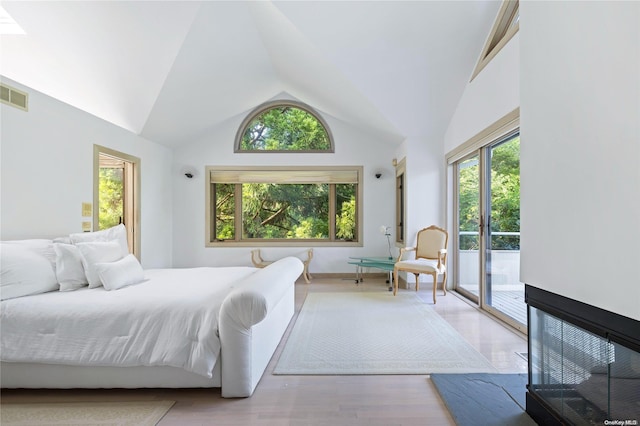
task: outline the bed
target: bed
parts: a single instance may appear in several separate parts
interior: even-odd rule
[[[30,274],[23,269],[34,270],[35,257],[30,255],[23,259],[25,250],[36,254],[43,269],[46,261],[56,273],[70,269],[53,260],[47,239],[2,244],[2,277],[0,379],[2,388],[159,388],[220,387],[222,397],[249,397],[253,392],[294,314],[294,283],[303,271],[302,261],[294,257],[283,258],[263,269],[248,267],[216,267],[141,270],[135,264],[129,269],[119,267],[116,273],[108,269],[97,274],[104,279],[102,286],[78,285],[72,290],[58,291],[69,286],[69,281],[55,277],[57,288],[51,282],[53,278],[44,276],[47,286],[42,285],[43,274]],[[10,254],[17,251],[23,267],[21,281],[15,278],[16,261]],[[122,253],[116,261],[95,262],[93,266],[112,265],[129,257]],[[129,280],[136,275],[135,281],[115,288],[108,287]],[[47,291],[33,292],[37,280]],[[25,288],[32,294],[16,296],[16,290]],[[85,273],[93,268],[85,262],[82,269]],[[110,278],[108,273],[118,275],[119,281]]]

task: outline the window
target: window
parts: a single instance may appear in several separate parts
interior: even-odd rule
[[[490,34],[481,53],[480,57],[472,75],[471,80],[473,80],[480,72],[519,30],[519,0],[504,0],[495,21]]]
[[[236,244],[241,245],[297,245],[319,244],[360,246],[362,186],[360,182],[362,174],[362,166],[322,167],[224,167],[210,166],[206,168],[209,179],[206,195],[206,242],[208,246]]]
[[[140,159],[102,146],[94,145],[94,189],[93,230],[102,230],[123,223],[127,231],[128,246],[131,252],[140,258],[139,206],[140,202]]]
[[[265,104],[257,108],[243,121],[236,136],[235,147],[235,152],[317,152],[330,153],[334,151],[333,139],[328,127],[322,118],[310,107],[301,103],[292,101],[277,101]]]

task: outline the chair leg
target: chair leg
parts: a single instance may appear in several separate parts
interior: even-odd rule
[[[435,305],[436,303],[436,298],[437,280],[437,273],[434,273],[432,274],[433,278],[433,301]]]
[[[394,280],[393,294],[395,297],[397,292],[398,286],[398,268],[396,267],[394,267],[393,276],[394,274]]]
[[[416,283],[415,287],[416,293],[419,289],[419,275],[418,273],[414,273],[416,281]]]
[[[443,274],[443,288],[444,294],[446,297],[447,291],[446,286],[447,274],[445,271]]]
[[[303,274],[302,274],[305,281],[308,285],[310,282],[310,275],[308,272],[308,263],[305,262],[304,265]]]

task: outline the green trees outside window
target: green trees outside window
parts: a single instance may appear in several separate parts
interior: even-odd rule
[[[219,241],[236,240],[257,240],[261,239],[300,240],[353,241],[357,233],[356,184],[314,184],[240,183],[234,184],[214,183],[212,191],[215,199],[215,213],[214,218],[215,239]],[[235,218],[240,214],[241,235],[237,234]],[[241,196],[240,208],[236,203],[237,193]],[[334,227],[335,231],[333,236],[330,231]]]
[[[99,229],[106,229],[122,223],[124,212],[124,191],[123,178],[124,170],[121,168],[99,168],[99,210],[98,215]]]
[[[492,233],[491,250],[520,250],[520,239],[518,235],[495,235],[500,232],[520,232],[520,137],[518,135],[490,149],[490,185],[491,229]],[[478,156],[461,162],[459,174],[459,225],[461,233],[467,231],[475,234],[460,235],[460,250],[479,250],[479,240],[477,233],[480,215],[479,208],[480,186]]]
[[[491,250],[520,250],[520,235],[500,235],[495,233],[504,232],[520,232],[520,137],[517,136],[492,148],[491,163],[491,229],[492,233]]]
[[[244,122],[240,132],[241,138],[236,142],[237,151],[271,151],[332,152],[333,148],[331,138],[328,130],[321,120],[319,116],[311,112],[310,108],[291,102],[277,103],[272,106],[259,108],[257,113],[251,116]]]

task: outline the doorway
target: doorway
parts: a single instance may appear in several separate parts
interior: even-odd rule
[[[455,226],[456,239],[454,281],[456,291],[478,304],[483,309],[498,317],[521,331],[526,331],[526,305],[524,301],[524,284],[519,281],[520,255],[520,131],[516,130],[479,148],[453,163],[454,174]]]
[[[129,250],[140,260],[140,230],[139,221],[140,199],[140,159],[136,157],[94,144],[94,210],[93,227],[94,231],[106,229],[122,223],[126,228]]]

